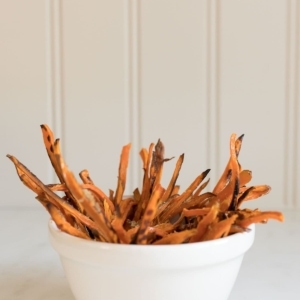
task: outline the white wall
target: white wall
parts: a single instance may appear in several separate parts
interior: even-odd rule
[[[97,184],[106,190],[116,186],[119,155],[122,145],[132,141],[132,152],[127,193],[139,183],[142,174],[138,150],[161,138],[166,147],[166,157],[179,156],[183,151],[186,155],[179,181],[183,189],[201,172],[211,167],[211,180],[215,182],[226,162],[229,154],[228,144],[230,133],[245,134],[240,160],[244,167],[253,171],[253,184],[271,184],[273,192],[252,205],[264,208],[300,207],[300,122],[298,118],[300,111],[300,3],[296,0],[133,0],[29,0],[25,1],[1,0],[0,23],[0,171],[1,207],[37,207],[32,193],[21,185],[9,160],[4,156],[8,153],[15,155],[37,175],[47,182],[53,182],[54,177],[43,146],[39,125],[47,122],[62,140],[63,151],[70,168],[76,173],[85,168],[89,169]],[[167,164],[163,182],[167,182],[175,162],[175,159]]]

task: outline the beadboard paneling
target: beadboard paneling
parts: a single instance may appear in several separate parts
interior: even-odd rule
[[[0,13],[0,37],[3,42],[0,51],[0,125],[1,143],[0,152],[1,190],[0,207],[36,206],[33,194],[21,185],[11,164],[5,156],[6,152],[14,154],[44,181],[53,181],[54,177],[43,146],[39,125],[47,122],[61,140],[67,163],[76,174],[86,167],[98,185],[106,191],[116,187],[119,157],[123,145],[132,141],[132,149],[126,194],[141,182],[142,171],[138,151],[161,138],[166,147],[165,157],[176,157],[166,164],[163,185],[167,184],[178,156],[184,152],[185,160],[178,182],[184,188],[201,172],[208,168],[212,169],[210,176],[213,186],[227,161],[229,154],[229,137],[232,132],[245,135],[240,160],[244,168],[253,170],[253,184],[270,184],[274,190],[258,204],[262,208],[299,207],[300,154],[300,97],[300,3],[296,0],[199,0],[86,0],[48,0],[44,1],[30,0],[25,4],[15,0],[6,2]]]
[[[252,203],[256,207],[279,207],[283,204],[284,180],[283,164],[285,156],[283,139],[285,134],[285,62],[286,40],[286,0],[270,0],[266,1],[250,0],[245,1],[231,0],[224,2],[220,1],[220,100],[220,149],[220,160],[222,167],[227,163],[229,152],[229,137],[231,133],[245,134],[244,141],[240,157],[240,161],[243,167],[253,171],[253,184],[269,184],[272,188],[272,192],[257,203]]]
[[[28,207],[39,206],[34,198],[34,194],[25,187],[18,178],[13,164],[5,157],[8,153],[17,157],[33,172],[47,183],[49,176],[50,164],[47,160],[47,155],[43,143],[39,125],[51,121],[50,110],[51,103],[46,102],[46,90],[45,39],[45,9],[43,1],[36,0],[22,1],[1,1],[0,20],[0,36],[1,40],[0,55],[0,170],[0,186],[1,194],[0,207]]]
[[[205,106],[203,102],[206,89],[205,85],[206,67],[206,58],[205,37],[204,33],[206,29],[205,16],[206,11],[203,1],[192,0],[184,1],[146,1],[141,1],[140,14],[140,75],[141,131],[141,144],[146,147],[152,142],[157,142],[159,137],[165,145],[165,156],[169,158],[175,155],[175,159],[165,164],[164,176],[162,181],[164,185],[168,183],[178,157],[181,153],[185,153],[185,160],[178,181],[182,189],[186,188],[198,174],[208,168],[206,161],[205,120]]]
[[[63,122],[64,134],[63,147],[68,165],[76,174],[83,169],[88,169],[96,184],[100,186],[105,192],[116,187],[119,161],[122,146],[130,141],[128,125],[129,119],[128,96],[128,73],[125,63],[129,51],[124,48],[128,45],[127,28],[128,17],[125,13],[125,2],[121,0],[107,1],[90,0],[85,2],[79,1],[62,1],[61,13],[62,34],[61,38],[62,56],[62,74],[63,86],[62,97],[64,118]]]

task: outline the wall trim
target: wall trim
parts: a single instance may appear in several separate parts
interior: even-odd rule
[[[203,33],[204,39],[204,45],[206,45],[204,52],[205,71],[204,80],[205,91],[204,94],[204,110],[206,129],[205,135],[206,153],[206,162],[208,167],[212,169],[210,177],[211,177],[211,182],[216,182],[219,176],[220,170],[220,45],[220,28],[221,6],[219,0],[208,0],[203,2],[204,7],[202,15],[205,23],[204,26],[205,29]]]
[[[300,2],[296,0],[288,0],[286,9],[286,57],[285,98],[285,120],[284,167],[284,205],[295,208],[300,206],[297,200],[300,196],[299,184],[300,178],[299,174],[300,166],[300,146],[299,142],[300,136],[300,121],[298,120],[300,113],[300,79],[300,8]]]
[[[64,113],[63,109],[64,105],[63,98],[63,86],[62,63],[62,5],[61,0],[47,0],[45,3],[45,8],[46,30],[45,34],[46,38],[46,68],[47,76],[46,74],[47,81],[46,85],[47,91],[46,99],[47,107],[47,122],[54,132],[55,136],[61,139],[62,149],[63,152],[65,139],[64,122]],[[49,181],[52,182],[57,178],[51,166],[49,166],[48,175]]]
[[[139,152],[141,147],[141,100],[140,93],[141,91],[140,54],[141,49],[140,44],[140,1],[136,0],[126,0],[124,8],[124,26],[125,30],[124,34],[125,40],[124,54],[125,68],[125,95],[124,100],[125,112],[125,136],[126,142],[131,142],[131,152],[129,164],[128,180],[127,189],[131,192],[140,184],[141,172],[141,165],[139,156]]]

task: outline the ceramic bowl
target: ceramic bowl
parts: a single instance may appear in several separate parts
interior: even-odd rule
[[[253,243],[255,232],[254,224],[249,227],[249,232],[235,234],[228,237],[212,241],[175,245],[132,245],[114,244],[90,241],[71,236],[59,230],[51,219],[49,223],[50,242],[59,255],[72,292],[77,300],[181,300],[185,299],[194,300],[227,300],[236,279],[245,253]]]

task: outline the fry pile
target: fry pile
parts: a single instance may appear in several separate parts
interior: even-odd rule
[[[125,145],[122,149],[119,167],[117,187],[115,191],[111,190],[106,195],[94,182],[86,169],[79,173],[82,182],[79,182],[68,168],[61,154],[59,139],[55,139],[52,130],[46,125],[41,125],[44,143],[50,160],[60,182],[55,184],[44,184],[16,158],[10,155],[6,156],[14,163],[18,175],[21,181],[36,194],[36,198],[47,210],[59,229],[71,235],[85,239],[111,243],[134,244],[175,244],[199,242],[217,239],[236,233],[247,231],[248,226],[253,223],[266,223],[270,218],[283,222],[283,216],[280,212],[245,209],[240,208],[243,202],[255,199],[270,192],[270,187],[266,185],[254,186],[247,186],[252,178],[251,170],[243,170],[238,160],[238,156],[242,145],[243,135],[238,138],[233,133],[230,138],[230,158],[224,171],[212,192],[203,192],[209,182],[206,178],[210,170],[206,170],[197,177],[186,190],[180,193],[177,180],[184,158],[184,154],[179,156],[173,174],[167,187],[162,187],[161,182],[164,163],[170,159],[164,158],[164,144],[159,140],[156,145],[152,143],[148,149],[143,148],[140,152],[144,171],[142,188],[133,190],[133,197],[124,197],[126,182],[126,176],[131,144]],[[57,191],[64,192],[64,197],[58,195]]]

